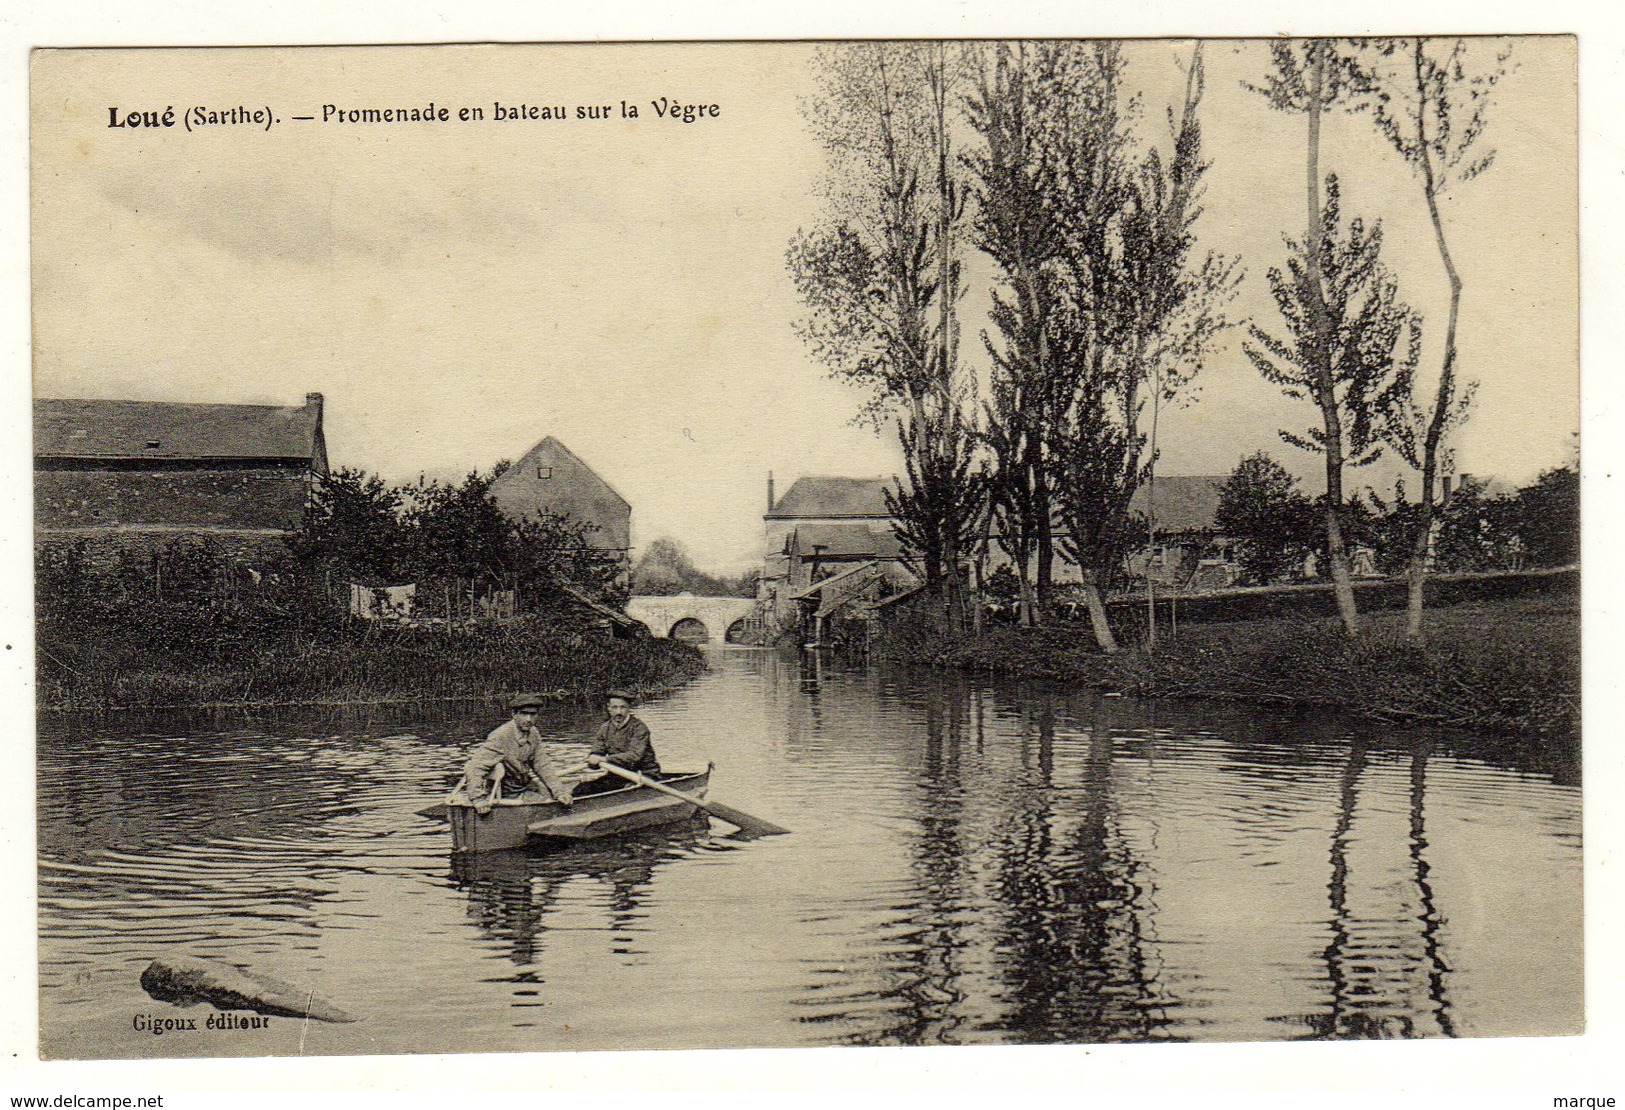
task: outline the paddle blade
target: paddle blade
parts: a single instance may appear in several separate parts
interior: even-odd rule
[[[745,832],[753,836],[787,835],[789,830],[733,808],[711,800],[705,800],[704,807],[709,813],[727,822],[735,825]]]

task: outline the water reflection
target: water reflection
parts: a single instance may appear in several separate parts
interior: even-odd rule
[[[451,855],[451,881],[468,896],[469,915],[485,937],[500,944],[515,967],[529,968],[537,964],[562,892],[571,882],[581,881],[600,888],[591,901],[601,909],[610,939],[609,952],[621,955],[633,954],[634,934],[643,927],[644,908],[658,869],[684,856],[707,838],[698,824],[599,843],[566,846],[548,850],[517,850]]]
[[[817,654],[718,651],[698,683],[641,709],[669,766],[718,765],[714,796],[795,829],[794,835],[738,844],[698,827],[551,851],[451,856],[445,827],[415,814],[453,778],[469,743],[495,721],[488,706],[236,719],[44,717],[38,746],[42,1018],[48,1052],[93,1055],[651,1048],[750,1045],[1005,1043],[1500,1035],[1575,1030],[1580,1019],[1579,804],[1575,753],[1478,746],[1459,734],[1382,727],[1331,715],[1202,702],[1141,703],[1100,693],[897,669],[853,667]],[[367,1020],[312,1033],[307,1044],[194,1045],[129,1035],[130,1014],[150,1005],[135,980],[157,948],[183,947],[314,982]],[[542,722],[550,737],[579,738],[593,710],[566,706]]]

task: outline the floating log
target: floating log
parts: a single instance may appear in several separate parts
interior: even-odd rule
[[[328,1022],[354,1022],[356,1018],[310,992],[269,976],[243,969],[218,961],[187,954],[171,954],[154,959],[140,976],[140,984],[152,998],[184,1005],[206,1000],[220,1010],[248,1010],[268,1015],[315,1019]]]

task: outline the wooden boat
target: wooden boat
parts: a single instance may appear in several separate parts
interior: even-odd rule
[[[629,784],[616,790],[580,796],[569,809],[534,792],[498,800],[485,815],[479,814],[459,786],[449,799],[445,810],[451,826],[454,852],[477,852],[518,848],[527,844],[598,839],[637,830],[693,820],[698,807],[644,786]],[[704,800],[712,767],[700,772],[663,773],[659,778],[662,784]]]

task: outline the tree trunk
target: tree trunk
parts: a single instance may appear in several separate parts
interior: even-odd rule
[[[1035,623],[1034,616],[1034,596],[1029,565],[1029,558],[1025,553],[1018,562],[1019,597],[1018,602],[1018,623],[1020,627],[1033,627]]]
[[[1323,404],[1327,429],[1326,469],[1327,491],[1325,508],[1328,555],[1336,602],[1340,619],[1347,634],[1353,637],[1359,633],[1359,618],[1352,588],[1352,580],[1343,525],[1343,505],[1341,427],[1335,401]]]
[[[1424,461],[1422,499],[1418,531],[1413,543],[1408,574],[1406,637],[1416,641],[1421,638],[1425,587],[1433,514],[1433,490],[1435,461],[1431,453]]]
[[[1423,130],[1426,113],[1425,91],[1421,75],[1422,40],[1418,38],[1414,44],[1420,100],[1417,112],[1424,190],[1437,248],[1448,279],[1450,295],[1445,342],[1440,378],[1423,446],[1422,493],[1418,536],[1413,547],[1408,587],[1406,635],[1410,640],[1420,640],[1422,636],[1423,608],[1428,552],[1434,513],[1433,490],[1444,433],[1455,403],[1456,337],[1463,284],[1449,250],[1437,201],[1439,186],[1429,154],[1428,140]]]
[[[1342,525],[1342,432],[1331,366],[1331,328],[1324,302],[1323,285],[1319,151],[1325,71],[1325,42],[1311,39],[1312,59],[1306,159],[1307,230],[1306,239],[1308,275],[1316,337],[1315,350],[1317,387],[1314,396],[1321,409],[1326,432],[1327,503],[1325,509],[1329,561],[1338,611],[1345,630],[1351,637],[1358,634],[1359,624]]]
[[[1034,623],[1040,625],[1047,622],[1053,584],[1054,541],[1051,517],[1052,507],[1046,490],[1037,498],[1038,506],[1033,523],[1035,527],[1034,541],[1036,560],[1035,583],[1036,608],[1034,614]],[[1042,483],[1047,482],[1048,478],[1040,474],[1036,479]]]
[[[1097,581],[1097,575],[1091,571],[1087,576],[1083,589],[1091,625],[1097,644],[1103,652],[1110,654],[1118,652],[1119,648],[1111,629],[1105,605]]]

